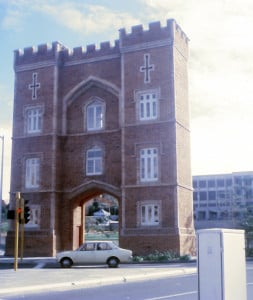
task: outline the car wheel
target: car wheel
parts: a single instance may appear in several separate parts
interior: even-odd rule
[[[70,268],[71,267],[73,263],[71,259],[69,258],[63,258],[60,262],[62,268]]]
[[[114,268],[118,267],[119,261],[119,259],[115,257],[112,257],[107,260],[108,267],[113,268]]]

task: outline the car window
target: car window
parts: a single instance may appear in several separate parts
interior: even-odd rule
[[[112,242],[110,245],[111,248],[114,249],[118,249],[119,248],[118,245],[115,244],[115,242]]]
[[[112,249],[110,245],[108,243],[102,242],[100,243],[98,243],[97,248],[97,250],[111,250]]]
[[[95,243],[86,243],[81,247],[78,249],[81,251],[94,251],[95,249]]]

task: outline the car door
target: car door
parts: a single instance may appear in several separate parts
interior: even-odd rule
[[[96,255],[96,259],[97,263],[106,263],[108,258],[112,256],[113,253],[112,248],[109,243],[105,242],[99,242],[97,245]]]
[[[87,264],[96,263],[96,243],[94,242],[86,242],[83,246],[78,249],[75,254],[75,263],[83,264]]]

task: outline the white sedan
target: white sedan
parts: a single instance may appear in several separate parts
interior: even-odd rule
[[[57,253],[56,258],[63,268],[70,268],[74,264],[80,265],[91,264],[106,264],[110,267],[117,267],[119,263],[124,263],[132,261],[132,251],[118,247],[117,245],[110,241],[89,241],[80,246],[79,248],[73,251],[66,251]]]

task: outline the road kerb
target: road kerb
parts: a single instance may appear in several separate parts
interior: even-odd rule
[[[150,279],[164,278],[168,277],[175,276],[190,274],[196,274],[196,268],[188,268],[186,269],[174,269],[169,271],[165,270],[157,272],[150,272],[135,274],[130,274],[125,276],[119,275],[121,276],[114,276],[106,278],[95,278],[86,280],[76,281],[68,281],[56,283],[45,284],[35,285],[16,287],[6,288],[0,289],[0,295],[5,295],[21,293],[26,293],[39,292],[47,290],[48,291],[67,290],[79,288],[84,288],[108,285],[118,284],[137,281],[152,280]]]

